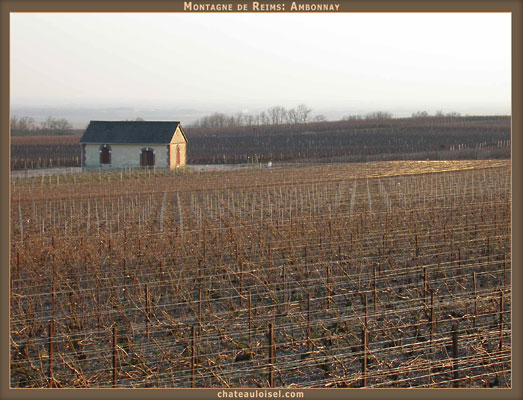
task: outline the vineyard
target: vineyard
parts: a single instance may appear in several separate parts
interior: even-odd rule
[[[82,135],[75,135],[43,136],[33,136],[11,137],[11,170],[32,169],[59,167],[71,167],[80,166],[81,157],[80,146],[79,142]]]
[[[11,387],[275,387],[298,388],[364,387],[511,387],[511,172],[509,160],[435,161],[308,165],[221,171],[128,171],[11,179],[10,377]]]
[[[218,128],[213,129],[193,128],[188,129],[189,149],[188,155],[190,163],[238,163],[275,161],[280,162],[312,160],[323,162],[355,162],[421,159],[442,160],[510,158],[510,117],[481,117],[432,118],[404,118],[385,120],[355,120],[300,124]]]
[[[420,159],[443,160],[466,159],[510,159],[510,117],[498,116],[477,116],[473,117],[433,118],[407,118],[378,121],[374,120],[358,120],[315,123],[231,127],[223,128],[185,128],[189,143],[187,156],[189,164],[239,164],[265,162],[319,161],[324,162],[355,162]],[[81,156],[79,141],[82,135],[64,136],[31,136],[11,138],[11,170],[59,167],[79,167]]]

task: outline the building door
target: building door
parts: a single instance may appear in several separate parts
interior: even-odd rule
[[[178,145],[176,147],[176,166],[180,166],[180,149]]]
[[[101,146],[99,151],[100,153],[100,164],[111,164],[111,150],[110,146],[106,145],[102,145],[104,146]]]
[[[155,161],[154,152],[153,150],[149,148],[144,148],[146,149],[142,149],[140,156],[140,166],[143,167],[148,167],[153,166],[155,165]]]

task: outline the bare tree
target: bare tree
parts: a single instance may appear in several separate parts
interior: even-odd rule
[[[429,115],[427,111],[418,111],[413,113],[412,114],[412,118],[424,118],[429,117]]]
[[[291,124],[296,124],[300,122],[299,119],[297,111],[295,108],[291,108],[293,109],[288,110],[287,115],[287,122]]]
[[[199,118],[192,125],[193,127],[206,128],[216,128],[236,126],[268,125],[271,124],[276,125],[286,123],[305,123],[310,121],[311,113],[312,110],[304,104],[300,104],[299,106],[288,111],[282,106],[275,106],[268,109],[257,115],[246,114],[239,112],[233,115],[228,115],[221,113],[216,113]],[[327,119],[323,116],[319,116],[320,119],[315,121],[323,121]]]
[[[309,108],[304,104],[299,104],[296,110],[299,122],[302,123],[307,123],[309,120],[312,110]]]
[[[214,114],[202,117],[196,121],[193,125],[198,127],[205,128],[217,128],[226,127],[231,125],[231,118],[225,114],[221,113],[214,113]]]
[[[40,125],[43,130],[52,130],[54,127],[54,119],[52,116],[48,116]]]
[[[304,104],[300,104],[295,108],[288,110],[285,115],[287,122],[291,124],[305,123],[309,122],[312,110]]]
[[[383,120],[390,119],[392,118],[392,114],[388,112],[380,111],[375,111],[377,112],[372,112],[365,115],[365,119],[370,120]]]
[[[68,130],[72,128],[72,125],[67,119],[63,118],[55,118],[51,116],[49,116],[41,123],[41,127],[43,130],[52,131],[56,131],[63,132]]]
[[[59,131],[66,131],[70,129],[72,129],[72,125],[67,119],[63,118],[59,119],[58,118],[55,122],[55,129]]]
[[[239,112],[237,113],[236,114],[234,118],[233,116],[233,125],[238,126],[243,126],[245,121],[245,114],[241,113],[243,112]]]
[[[35,124],[35,120],[31,117],[24,116],[19,119],[18,124],[18,130],[21,131],[31,131],[35,130],[36,126]]]
[[[272,124],[281,124],[284,122],[286,115],[286,111],[284,107],[280,106],[275,106],[268,109],[267,112],[268,115]]]
[[[327,121],[327,120],[326,116],[322,114],[317,114],[319,115],[314,116],[313,121],[316,122],[323,122]]]
[[[270,119],[269,118],[265,112],[261,112],[259,116],[259,124],[262,125],[268,125],[270,123]]]

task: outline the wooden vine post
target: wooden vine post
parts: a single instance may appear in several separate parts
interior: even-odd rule
[[[478,299],[477,290],[477,279],[476,272],[473,272],[473,280],[474,300],[474,310],[473,325],[475,328],[476,324],[477,314],[478,313],[477,306],[477,297]]]
[[[361,387],[367,387],[367,360],[368,354],[367,356],[368,350],[368,314],[367,299],[367,295],[363,293],[364,311],[364,323],[362,329],[362,335],[361,339],[362,345],[362,353],[363,351],[361,365],[362,370]]]
[[[149,285],[145,284],[145,313],[146,333],[146,339],[149,340],[150,338],[150,334],[149,319],[150,321],[149,312],[149,293],[148,286]]]
[[[20,281],[21,276],[20,271],[20,255],[18,251],[17,252],[17,264],[16,262],[17,268],[17,277]]]
[[[206,256],[206,232],[205,225],[202,229],[203,233],[203,242],[202,255],[205,260]]]
[[[286,313],[287,309],[288,302],[287,293],[287,281],[285,264],[282,264],[282,271],[283,291],[283,296],[284,310]]]
[[[274,333],[273,329],[273,325],[270,321],[268,325],[269,347],[269,372],[268,377],[269,387],[273,388],[274,386],[274,372],[275,354]]]
[[[506,272],[507,266],[507,256],[505,252],[504,256],[503,269],[503,286],[506,287],[507,285],[507,276]]]
[[[48,361],[49,359],[48,368],[48,384],[49,388],[53,388],[54,386],[53,365],[53,347],[54,325],[54,320],[49,324],[48,331],[48,335],[49,339],[48,344]]]
[[[374,301],[374,311],[377,312],[378,295],[377,294],[377,268],[375,265],[373,272],[373,283]]]
[[[253,336],[252,315],[252,298],[251,291],[249,291],[248,298],[248,322],[249,342],[249,351],[252,351],[253,340],[252,336]]]
[[[239,294],[240,302],[240,308],[243,308],[243,291],[244,285],[243,281],[244,269],[244,263],[242,260],[240,263],[240,271],[239,275],[240,281],[240,290]]]
[[[425,311],[427,308],[427,298],[428,288],[427,271],[427,267],[425,266],[423,266],[423,289],[424,305]]]
[[[53,253],[52,260],[52,274],[51,281],[52,287],[51,294],[52,300],[51,298],[52,308],[52,317],[54,321],[55,315],[55,305],[56,301],[55,284],[55,274],[56,276],[55,267],[55,258]],[[53,246],[54,248],[54,244],[53,242]],[[54,236],[53,239],[54,241]]]
[[[455,323],[452,328],[452,354],[453,360],[452,360],[453,382],[453,387],[459,387],[458,383],[459,375],[457,364],[458,352],[458,327],[457,323]]]
[[[326,307],[329,311],[332,300],[332,296],[331,279],[331,269],[330,264],[327,264],[327,302]]]
[[[434,334],[434,324],[435,326],[434,319],[434,293],[432,289],[431,291],[430,310],[430,353],[432,356],[433,350],[433,345],[432,345]]]
[[[462,273],[461,256],[461,248],[458,248],[458,272],[457,270],[458,278],[458,282],[460,282],[461,284],[462,278]]]
[[[98,278],[97,281],[96,292],[97,312],[97,318],[98,330],[101,331],[102,327],[101,317],[100,300],[100,284]]]
[[[198,311],[198,334],[201,335],[202,329],[202,288],[200,284],[199,286],[199,292]]]
[[[428,383],[429,385],[433,383],[432,369],[433,349],[434,322],[434,308],[433,310],[434,295],[433,290],[430,290],[430,297],[429,320],[429,340],[428,363]]]
[[[117,331],[116,324],[117,323],[113,324],[112,335],[112,374],[113,388],[117,388],[117,349],[116,345],[117,341]]]
[[[307,310],[307,351],[310,353],[312,350],[311,331],[310,311],[310,294],[311,293],[307,292],[307,302],[306,306]]]
[[[503,346],[503,323],[504,303],[503,294],[502,290],[500,290],[499,297],[499,327],[500,331],[499,336],[499,350],[501,353]]]
[[[13,274],[10,274],[10,288],[9,292],[10,296],[10,314],[12,319],[14,307],[14,300],[13,285],[13,281],[14,279]]]
[[[191,331],[192,335],[191,342],[191,387],[194,388],[195,386],[196,363],[196,354],[195,350],[196,334],[196,328],[194,324]]]

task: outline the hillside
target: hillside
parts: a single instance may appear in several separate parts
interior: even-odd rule
[[[470,117],[412,118],[381,120],[355,120],[330,122],[218,128],[185,128],[188,139],[188,163],[193,164],[206,164],[266,162],[270,161],[285,162],[306,161],[347,162],[381,160],[424,159],[465,159],[510,158],[510,116],[474,116]],[[57,166],[80,166],[80,134],[64,136],[28,136],[11,138],[11,169],[38,168]]]

